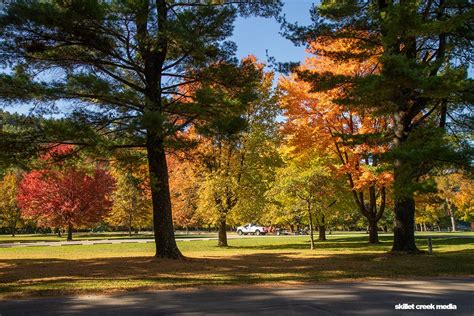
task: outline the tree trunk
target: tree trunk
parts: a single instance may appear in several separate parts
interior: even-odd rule
[[[153,223],[156,251],[155,257],[175,259],[182,259],[184,258],[177,246],[175,238],[172,217],[172,210],[170,198],[168,169],[164,147],[163,139],[155,135],[152,131],[148,130],[147,137],[147,149],[149,169],[153,211]]]
[[[16,233],[16,225],[12,227],[11,228],[11,233],[12,237],[15,237]]]
[[[454,211],[453,213],[452,208],[449,199],[446,198],[446,204],[448,212],[449,215],[451,220],[452,230],[454,232],[456,232],[456,221],[454,215]]]
[[[419,252],[415,242],[414,228],[415,214],[415,202],[412,195],[412,197],[401,197],[395,199],[395,206],[394,210],[395,214],[394,235],[394,241],[392,251],[413,252]]]
[[[377,244],[379,243],[378,230],[377,220],[375,219],[370,219],[369,222],[369,243],[372,244]]]
[[[132,206],[131,204],[132,210],[130,210],[128,221],[128,225],[129,237],[133,236],[132,235],[132,211],[134,208],[134,204],[132,201]]]
[[[221,247],[227,247],[228,245],[227,239],[226,224],[226,217],[221,215],[221,217],[219,221],[218,234],[218,246]]]
[[[394,228],[394,237],[392,249],[393,252],[420,252],[417,247],[415,241],[415,201],[411,186],[413,180],[413,176],[410,172],[411,169],[410,162],[399,158],[394,159],[394,211],[395,215]],[[396,113],[394,117],[395,123],[395,136],[393,144],[395,149],[399,149],[407,139],[410,129],[411,120],[407,111],[403,110]]]
[[[310,237],[310,248],[312,251],[315,247],[314,240],[314,230],[313,219],[311,211],[311,206],[308,202],[308,215],[309,219]]]
[[[320,241],[324,241],[328,240],[326,238],[326,229],[325,225],[319,225],[318,227],[319,233],[318,240]]]
[[[325,216],[323,215],[322,214],[320,223],[318,225],[318,231],[319,235],[318,240],[321,241],[326,241],[326,231],[325,220]]]
[[[57,228],[57,236],[60,237],[61,237],[61,228]]]
[[[72,241],[72,238],[73,228],[72,224],[70,224],[68,225],[67,234],[67,241]]]

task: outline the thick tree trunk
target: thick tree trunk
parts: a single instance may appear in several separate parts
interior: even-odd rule
[[[16,225],[12,227],[11,228],[11,233],[12,237],[15,237],[16,233]]]
[[[68,225],[67,234],[67,241],[72,241],[72,238],[73,228],[72,224],[70,224]]]
[[[154,135],[153,131],[148,131],[147,148],[148,159],[153,211],[153,224],[156,248],[156,252],[155,256],[161,258],[180,259],[184,258],[177,246],[175,239],[174,230],[172,219],[172,210],[170,198],[168,169],[165,155],[163,139]]]
[[[310,248],[312,251],[315,247],[314,238],[314,230],[313,219],[311,211],[311,206],[308,202],[308,215],[309,219],[310,237]]]
[[[392,249],[393,252],[420,252],[417,247],[415,241],[415,202],[413,193],[411,187],[414,176],[410,173],[411,167],[408,161],[398,158],[394,159],[394,211],[395,215],[394,228],[394,237]],[[394,115],[395,123],[395,128],[394,149],[398,149],[403,146],[408,137],[410,130],[411,119],[407,111],[399,111]]]
[[[394,210],[395,214],[394,235],[394,241],[392,251],[413,252],[419,252],[415,242],[414,226],[415,216],[415,202],[412,195],[412,197],[400,197],[395,199],[395,206]]]
[[[369,243],[372,244],[377,244],[379,243],[378,230],[377,220],[375,219],[369,219]]]
[[[227,247],[228,245],[227,239],[226,222],[226,217],[221,215],[221,217],[219,221],[218,234],[218,246],[221,247]]]

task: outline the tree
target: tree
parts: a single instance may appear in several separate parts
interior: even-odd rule
[[[147,166],[139,166],[134,165],[120,168],[119,165],[111,170],[116,184],[111,199],[113,203],[110,213],[105,220],[110,224],[116,226],[126,226],[130,236],[133,229],[140,229],[144,227],[151,227],[152,221],[152,212],[150,195],[146,191],[150,189],[144,183],[147,176],[146,172],[139,172]]]
[[[201,189],[203,198],[200,204],[200,210],[214,210],[217,215],[217,221],[219,229],[219,246],[227,246],[227,234],[226,229],[229,214],[233,213],[236,221],[259,219],[266,205],[265,193],[273,179],[275,169],[280,161],[277,149],[278,139],[276,119],[279,111],[277,106],[276,97],[272,89],[273,73],[264,71],[264,65],[257,63],[255,57],[251,56],[243,60],[255,65],[259,72],[258,83],[255,87],[253,99],[243,94],[242,110],[229,113],[229,118],[224,121],[216,120],[197,130],[207,139],[202,148],[201,153],[205,182]]]
[[[106,171],[97,168],[90,175],[85,170],[69,167],[63,170],[49,169],[31,171],[25,175],[20,185],[18,195],[18,201],[24,217],[34,219],[39,226],[47,227],[66,228],[68,233],[67,240],[72,240],[72,234],[74,227],[86,226],[97,223],[106,216],[112,205],[110,198],[114,183],[113,179]]]
[[[363,111],[357,111],[334,101],[346,93],[346,89],[338,87],[332,89],[320,91],[312,91],[312,85],[304,80],[305,76],[299,78],[298,73],[305,72],[314,75],[330,74],[334,76],[341,75],[361,76],[378,70],[374,58],[364,62],[353,59],[337,61],[329,54],[308,57],[303,65],[288,77],[281,77],[279,86],[282,91],[280,101],[287,119],[283,132],[289,136],[289,142],[298,151],[314,151],[315,147],[320,156],[322,152],[331,157],[335,157],[333,168],[336,174],[345,176],[355,202],[362,215],[367,219],[369,226],[369,242],[373,244],[378,243],[378,223],[385,211],[387,186],[391,184],[392,176],[380,157],[387,149],[387,145],[374,142],[375,136],[388,132],[390,125],[390,120],[385,117],[376,117],[367,110]],[[330,41],[315,41],[311,43],[308,52],[315,54],[324,47],[325,52],[348,51],[353,43],[347,40],[338,39]]]
[[[314,226],[318,227],[320,241],[326,240],[325,229],[326,231],[326,219],[328,215],[330,206],[332,206],[337,199],[331,193],[336,192],[337,184],[337,179],[332,178],[332,173],[324,159],[313,154],[307,155],[293,155],[287,153],[285,161],[286,165],[278,170],[277,177],[273,187],[269,194],[288,212],[292,213],[294,217],[301,215],[306,218],[310,232],[310,247],[314,250]]]
[[[472,63],[472,29],[471,25],[473,10],[469,1],[380,1],[352,1],[346,2],[324,1],[312,11],[313,25],[308,28],[289,26],[289,34],[295,39],[307,41],[316,38],[329,42],[335,39],[347,39],[353,41],[349,49],[338,51],[327,51],[323,45],[316,53],[342,61],[355,58],[362,62],[372,58],[373,54],[381,52],[377,59],[379,72],[362,76],[336,75],[329,73],[316,74],[307,72],[299,73],[316,91],[337,88],[346,89],[347,94],[334,98],[337,103],[348,105],[358,110],[369,109],[374,113],[392,116],[393,126],[391,133],[381,136],[390,143],[390,154],[385,157],[391,161],[394,175],[394,211],[395,215],[393,251],[419,252],[415,242],[414,231],[415,204],[414,195],[423,185],[423,176],[436,166],[449,164],[466,165],[473,159],[465,156],[471,154],[469,143],[461,140],[454,145],[446,135],[447,120],[457,121],[462,116],[456,116],[456,112],[468,113],[472,98],[473,81],[467,77],[468,68]]]
[[[202,216],[198,213],[199,193],[200,185],[202,180],[198,173],[199,167],[195,165],[197,164],[196,157],[180,157],[182,156],[173,157],[169,160],[171,200],[173,207],[173,221],[176,227],[184,227],[187,232],[190,227],[198,225],[202,222]]]
[[[460,172],[451,172],[451,173],[440,176],[436,179],[438,191],[438,195],[441,200],[446,212],[449,216],[451,220],[452,231],[456,231],[456,216],[466,221],[472,221],[474,218],[474,185],[471,178],[470,179]]]
[[[76,110],[66,119],[53,122],[54,128],[41,128],[39,136],[32,138],[38,143],[73,143],[82,147],[96,147],[101,144],[103,149],[130,148],[144,148],[147,154],[153,209],[153,221],[156,245],[156,256],[176,259],[183,258],[174,239],[166,151],[183,143],[179,136],[197,119],[216,117],[227,107],[232,107],[234,103],[220,99],[216,89],[229,86],[245,88],[251,83],[252,71],[246,67],[239,67],[233,56],[235,44],[223,40],[232,34],[232,23],[238,12],[245,15],[256,14],[269,17],[279,11],[280,3],[263,4],[207,5],[199,3],[160,0],[131,2],[110,1],[90,2],[77,1],[27,2],[15,2],[5,7],[0,16],[0,56],[11,65],[12,72],[0,75],[0,95],[4,102],[34,101],[40,104],[47,105],[59,100],[76,101]],[[185,88],[197,83],[200,91],[189,93]],[[22,146],[9,146],[16,150]]]
[[[19,171],[8,171],[0,182],[0,224],[2,227],[6,227],[10,229],[12,236],[15,236],[16,230],[21,222],[21,211],[18,205],[17,199],[17,195],[18,187],[21,177]]]

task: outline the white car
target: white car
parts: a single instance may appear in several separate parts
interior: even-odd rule
[[[260,235],[264,235],[267,233],[267,229],[265,227],[254,224],[249,224],[251,223],[247,224],[246,225],[237,227],[237,231],[238,235],[245,235],[249,234]]]

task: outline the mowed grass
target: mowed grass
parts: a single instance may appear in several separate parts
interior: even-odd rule
[[[79,233],[73,233],[73,241],[92,240],[101,240],[108,239],[106,240],[129,239],[152,239],[154,238],[151,232],[140,233],[134,234],[133,232],[131,236],[126,232],[87,233]],[[0,235],[0,244],[11,243],[21,243],[42,242],[63,241],[67,241],[67,236],[65,233],[60,237],[54,234],[22,234],[17,236],[5,235]],[[176,238],[193,238],[216,237],[218,233],[196,233],[192,232],[188,234],[181,232],[176,233]]]
[[[295,237],[270,237],[231,239],[229,248],[217,248],[215,240],[205,241],[179,241],[178,245],[188,260],[178,261],[153,258],[154,244],[129,244],[77,246],[9,248],[0,249],[0,298],[39,295],[59,295],[77,293],[100,293],[123,290],[188,287],[224,285],[285,283],[290,284],[345,279],[388,278],[407,278],[462,275],[474,276],[474,239],[451,236],[433,239],[434,255],[402,255],[389,253],[392,237],[384,234],[379,245],[367,245],[367,235],[347,235],[330,235],[327,242],[317,242],[316,250],[309,250],[309,236]],[[420,248],[426,250],[426,239],[420,236],[418,243]]]

